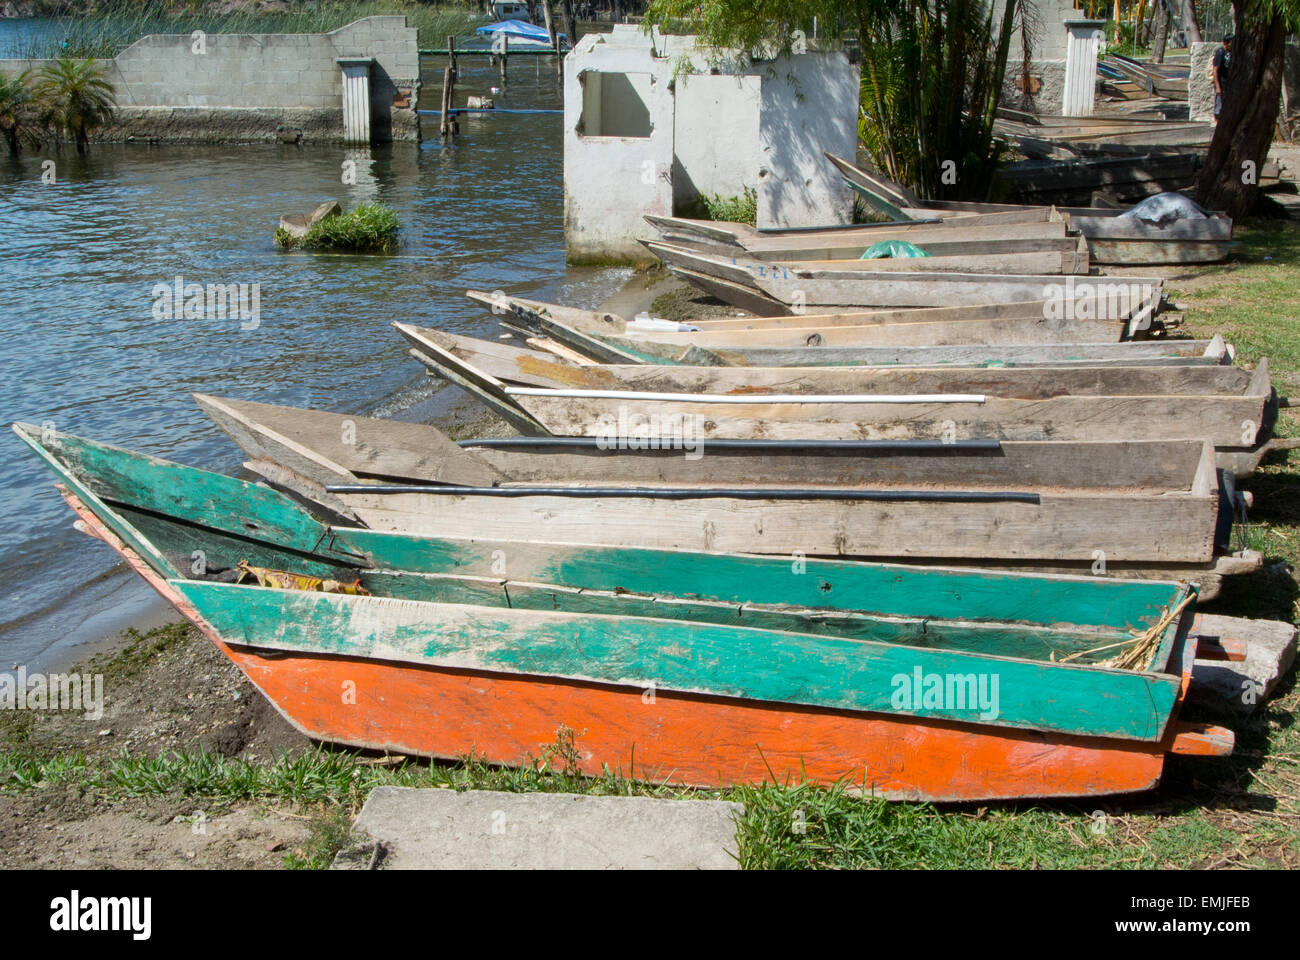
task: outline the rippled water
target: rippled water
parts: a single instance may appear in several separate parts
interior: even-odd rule
[[[461,296],[468,286],[593,305],[618,286],[626,272],[566,269],[563,259],[561,117],[552,113],[465,117],[455,146],[401,144],[356,153],[341,147],[96,145],[84,160],[69,152],[0,159],[0,418],[31,421],[205,468],[236,469],[240,453],[192,404],[191,391],[401,418],[427,415],[434,383],[409,356],[388,323],[403,319],[468,333],[496,334],[494,318]],[[116,567],[110,550],[71,530],[71,514],[51,487],[52,476],[16,437],[5,434],[0,443],[6,521],[0,528],[0,667],[66,653],[70,645],[98,639],[139,613],[150,591]],[[396,208],[405,228],[401,252],[390,257],[283,254],[272,243],[279,214],[302,212],[331,197],[346,206],[377,199]],[[238,320],[160,320],[152,317],[153,287],[180,276],[188,282],[260,284],[260,327],[245,331]],[[504,106],[558,109],[561,96],[552,71],[526,62],[513,68]],[[467,58],[462,63],[461,93],[486,92],[493,76]],[[342,163],[357,159],[357,185],[341,185]],[[41,183],[42,163],[55,159],[57,183]],[[425,117],[425,133],[436,132],[436,118]],[[425,101],[438,96],[430,76]]]

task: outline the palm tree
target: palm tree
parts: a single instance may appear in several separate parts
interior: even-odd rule
[[[106,123],[116,105],[112,84],[107,78],[107,69],[95,60],[61,57],[41,69],[36,83],[36,95],[42,106],[42,115],[48,123],[74,140],[79,154],[85,154],[90,132]]]
[[[38,131],[33,123],[30,109],[32,94],[28,83],[30,71],[26,70],[14,76],[0,72],[0,130],[8,144],[10,156],[18,157],[23,139],[33,144],[39,141]]]

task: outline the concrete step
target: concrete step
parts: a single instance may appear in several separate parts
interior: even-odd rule
[[[332,867],[341,869],[738,869],[735,818],[744,812],[742,805],[721,801],[591,796],[568,794],[519,794],[502,792],[380,787],[371,792],[353,827],[370,839],[339,854]]]

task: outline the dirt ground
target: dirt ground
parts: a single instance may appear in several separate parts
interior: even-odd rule
[[[88,757],[114,755],[125,749],[157,756],[178,750],[205,751],[227,757],[266,760],[310,746],[310,740],[295,731],[213,645],[188,628],[176,628],[125,644],[116,655],[106,654],[82,667],[88,672],[104,674],[104,713],[96,721],[79,712],[30,711],[3,730],[10,743],[18,738],[40,755],[80,752]],[[193,801],[177,796],[113,800],[78,786],[58,784],[32,791],[0,792],[0,868],[82,867],[86,868],[281,867],[286,852],[307,839],[309,812],[251,804],[199,811]]]

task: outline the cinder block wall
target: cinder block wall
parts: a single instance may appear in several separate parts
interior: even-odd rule
[[[208,34],[200,54],[191,35],[151,35],[141,38],[108,63],[119,107],[115,122],[101,133],[103,140],[136,138],[169,141],[271,140],[299,132],[306,141],[340,141],[343,135],[340,57],[373,57],[371,84],[372,137],[376,140],[418,140],[419,55],[416,29],[407,26],[405,16],[367,17],[326,34]],[[41,66],[41,61],[0,60],[0,69],[10,73]]]

